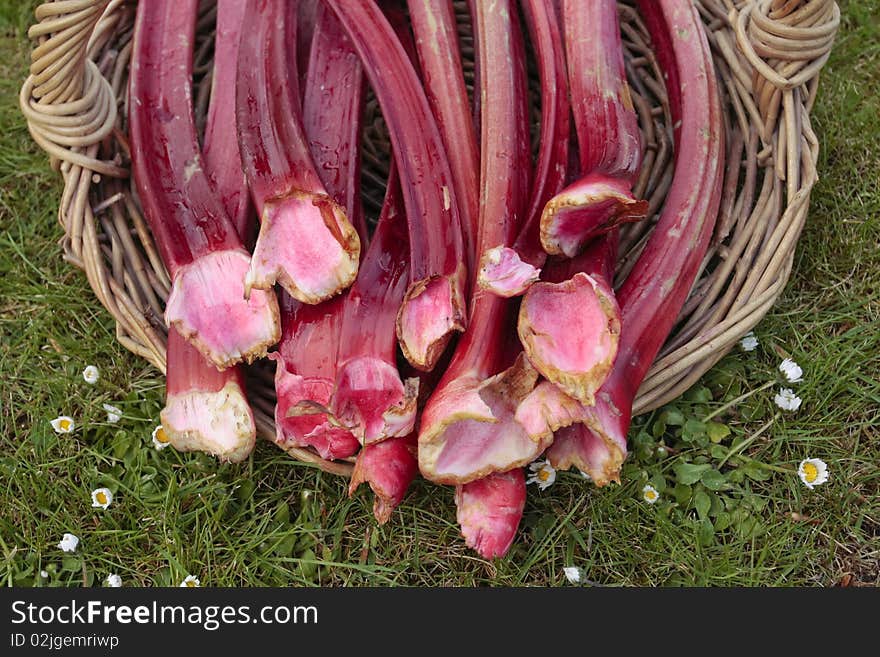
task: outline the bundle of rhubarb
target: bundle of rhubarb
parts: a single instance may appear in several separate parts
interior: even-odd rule
[[[212,84],[204,130],[197,130],[192,91],[198,0],[154,0],[138,3],[131,63],[128,125],[135,189],[172,284],[164,316],[168,329],[166,405],[162,413],[163,428],[174,447],[239,462],[252,452],[257,434],[242,369],[260,358],[275,361],[275,444],[313,449],[322,459],[354,461],[350,493],[366,481],[374,492],[377,521],[386,522],[416,476],[455,487],[457,515],[466,544],[488,558],[510,549],[527,497],[524,468],[543,455],[555,468],[579,468],[597,487],[619,479],[635,395],[681,312],[705,259],[721,198],[724,125],[709,46],[693,0],[639,0],[637,4],[664,76],[673,129],[674,169],[657,216],[633,192],[646,148],[628,85],[616,0],[471,0],[465,8],[448,0],[220,0],[217,5]],[[367,212],[361,172],[365,138],[364,107],[374,97],[388,131],[387,176],[379,212]],[[625,223],[653,221],[654,227],[622,269],[618,238]],[[536,72],[537,94],[529,94],[529,70]]]

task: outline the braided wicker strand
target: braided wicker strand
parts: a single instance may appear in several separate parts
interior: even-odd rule
[[[728,158],[721,211],[710,251],[677,325],[640,388],[633,413],[643,413],[673,400],[690,387],[768,313],[790,277],[795,247],[809,210],[810,193],[817,178],[818,141],[812,130],[809,115],[817,92],[819,71],[827,61],[840,21],[840,11],[833,0],[695,0],[709,37],[724,98]],[[29,36],[35,40],[30,73],[21,90],[20,105],[35,142],[45,150],[65,181],[58,214],[64,230],[63,257],[84,271],[97,299],[116,320],[117,339],[123,346],[164,372],[166,333],[162,317],[170,283],[128,180],[129,147],[125,123],[133,9],[132,0],[62,0],[39,5]],[[651,217],[660,209],[671,180],[673,153],[669,113],[661,76],[640,18],[628,0],[620,1],[627,70],[645,144],[644,164],[635,192],[649,201]],[[374,102],[368,103],[363,172],[365,203],[368,210],[381,200],[387,163],[388,138]],[[196,42],[196,115],[202,119],[210,92],[214,9],[206,2]],[[274,395],[272,371],[265,363],[249,369],[248,387],[260,435],[274,437]],[[620,278],[625,277],[651,232],[652,222],[628,226],[621,236]],[[337,474],[350,475],[351,463],[325,461],[312,451],[294,447],[291,457]],[[467,80],[473,80],[473,51],[467,47],[463,56]],[[470,35],[462,32],[462,44],[471,44]]]

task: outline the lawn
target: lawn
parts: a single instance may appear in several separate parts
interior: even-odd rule
[[[844,20],[833,55],[825,70],[812,121],[822,146],[817,185],[789,284],[780,300],[755,330],[760,345],[753,351],[734,350],[678,402],[639,419],[631,434],[633,448],[619,485],[596,490],[575,474],[564,473],[544,492],[531,487],[521,529],[509,556],[489,563],[467,550],[458,534],[451,488],[417,482],[388,525],[376,526],[368,494],[347,497],[347,482],[293,460],[265,442],[241,465],[221,465],[209,457],[154,450],[151,438],[165,392],[161,374],[116,343],[114,322],[93,296],[82,273],[62,260],[57,209],[62,184],[30,137],[17,106],[28,59],[29,4],[2,0],[0,6],[0,378],[0,541],[3,584],[23,586],[100,586],[109,573],[117,573],[126,586],[176,585],[191,573],[205,586],[316,585],[567,585],[562,567],[581,567],[584,580],[597,585],[833,586],[880,583],[880,163],[880,5],[842,1]],[[781,412],[773,402],[782,357],[793,357],[804,369],[804,382],[792,385],[804,402],[797,412]],[[795,474],[799,462],[811,456],[828,462],[830,481],[810,491]],[[107,510],[91,508],[90,492],[107,485],[115,496]],[[70,435],[56,435],[49,422],[58,415],[71,415],[77,427]],[[82,539],[76,553],[64,553],[57,545],[66,531]],[[99,382],[90,386],[80,374],[88,364],[99,367]],[[641,499],[647,481],[661,492],[653,506]],[[121,408],[121,421],[108,423],[104,402]]]

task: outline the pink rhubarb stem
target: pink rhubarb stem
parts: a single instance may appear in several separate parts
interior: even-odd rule
[[[160,414],[161,423],[172,445],[180,451],[202,451],[227,461],[238,462],[244,460],[254,448],[256,431],[253,414],[246,398],[242,371],[239,366],[220,371],[205,361],[203,356],[183,339],[176,330],[171,329],[168,334],[167,357],[166,402]]]
[[[248,0],[244,20],[249,27],[241,39],[237,80],[236,113],[242,159],[261,222],[260,231],[245,282],[245,289],[269,289],[277,281],[293,297],[305,303],[317,303],[333,296],[350,285],[356,276],[360,253],[360,241],[344,210],[328,193],[316,171],[302,123],[302,110],[295,62],[298,1],[284,3],[271,0]]]
[[[618,355],[611,373],[596,397],[596,405],[587,409],[586,429],[594,435],[587,435],[582,428],[578,440],[594,444],[597,438],[607,446],[610,464],[592,461],[580,451],[563,444],[550,450],[548,456],[555,467],[565,468],[574,465],[587,472],[615,472],[626,453],[626,436],[630,426],[633,401],[640,385],[673,326],[692,287],[710,240],[720,202],[724,157],[724,128],[712,57],[698,12],[689,0],[640,0],[639,7],[646,20],[661,67],[666,72],[668,92],[674,125],[676,159],[673,179],[657,225],[632,271],[616,294],[621,308],[621,330]]]
[[[422,370],[432,370],[454,332],[463,330],[465,318],[464,290],[467,272],[460,217],[452,174],[440,133],[418,75],[394,30],[374,1],[350,2],[343,0],[325,0],[340,19],[360,56],[389,128],[392,146],[400,177],[410,236],[410,277],[408,289],[398,314],[396,331],[404,355],[413,366]]]
[[[194,0],[158,0],[137,6],[130,83],[129,131],[135,183],[145,216],[173,282],[165,313],[166,324],[174,328],[221,370],[241,361],[261,357],[279,337],[278,307],[274,294],[259,293],[245,300],[243,280],[251,261],[228,214],[205,173],[202,156],[198,144],[192,106],[192,52],[198,3]]]
[[[425,477],[437,483],[460,484],[530,463],[547,445],[531,440],[513,418],[514,408],[535,384],[537,373],[520,357],[508,371],[502,371],[510,364],[505,343],[512,308],[509,301],[477,289],[468,328],[458,345],[452,360],[436,391],[428,400],[422,416],[419,440],[419,467]],[[511,243],[525,212],[529,185],[523,185],[523,172],[529,171],[529,149],[523,47],[515,5],[509,0],[498,2],[490,10],[491,0],[475,1],[476,33],[482,68],[481,79],[481,159],[480,246]]]
[[[582,178],[561,192],[547,203],[540,222],[541,242],[547,253],[574,256],[591,240],[623,222],[641,219],[647,209],[647,203],[633,198],[631,190],[641,164],[641,143],[637,120],[626,79],[616,0],[562,0],[563,18],[573,113],[580,153]]]
[[[533,366],[547,379],[586,405],[593,405],[595,394],[610,373],[617,353],[620,330],[620,310],[612,288],[612,275],[616,252],[616,239],[600,238],[582,254],[574,259],[554,262],[545,268],[545,279],[531,286],[523,298],[518,317],[518,334],[524,350]]]
[[[507,472],[494,474],[467,484],[456,486],[455,498],[457,513],[457,518],[467,545],[485,558],[490,559],[504,556],[511,546],[524,511],[526,496],[526,486],[524,473],[521,467]]]
[[[428,99],[434,113],[449,159],[461,220],[468,271],[475,272],[479,186],[479,153],[473,119],[464,79],[454,10],[452,0],[408,0],[409,13]]]
[[[403,437],[413,432],[418,391],[418,379],[408,379],[404,384],[397,370],[395,326],[397,312],[407,287],[409,263],[409,243],[395,167],[393,161],[385,199],[379,220],[356,281],[346,297],[340,340],[336,384],[331,404],[333,414],[365,444],[375,443],[391,437]]]
[[[380,525],[386,523],[390,518],[393,511],[402,501],[408,488],[418,473],[418,467],[416,453],[416,433],[407,436],[391,438],[382,442],[365,445],[360,452],[356,460],[349,487],[349,494],[353,495],[355,490],[363,483],[368,483],[375,496],[373,508],[374,516]]]
[[[328,409],[334,386],[339,341],[344,305],[344,296],[338,296],[318,305],[304,304],[283,293],[281,299],[282,321],[282,336],[278,351],[268,355],[276,362],[275,384],[277,400],[275,414],[276,434],[275,443],[283,448],[289,446],[312,447],[325,459],[346,458],[356,453],[360,445],[357,439],[347,428],[340,426]]]
[[[363,253],[369,240],[360,192],[360,142],[364,104],[364,82],[363,67],[350,41],[335,15],[322,4],[318,4],[314,18],[314,30],[311,36],[311,53],[307,66],[307,73],[303,89],[303,124],[316,170],[329,195],[346,210],[346,215],[358,233]]]
[[[254,449],[256,429],[252,411],[245,396],[242,366],[234,366],[220,372],[209,362],[172,327],[169,331],[166,359],[166,403],[160,415],[164,430],[172,445],[180,451],[202,451],[230,461],[242,461]],[[243,3],[223,2],[218,5],[213,79],[203,148],[206,173],[241,238],[246,242],[255,218],[240,161],[234,113],[235,89],[234,85],[239,39],[242,27]]]
[[[494,246],[482,254],[479,273],[480,286],[500,296],[511,297],[520,295],[538,279],[547,255],[540,243],[540,220],[545,203],[563,188],[569,159],[570,108],[564,48],[555,0],[525,0],[522,4],[531,39],[536,52],[541,86],[541,125],[538,156],[526,222],[512,247]]]

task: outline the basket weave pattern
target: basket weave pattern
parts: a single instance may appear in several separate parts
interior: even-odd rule
[[[721,209],[710,249],[678,322],[638,392],[633,414],[644,413],[679,396],[731,349],[771,308],[790,276],[796,243],[807,216],[819,145],[810,123],[810,112],[817,94],[819,71],[827,61],[841,17],[834,0],[695,0],[711,45],[725,109],[727,160]],[[59,208],[64,258],[84,272],[98,300],[116,319],[116,337],[123,346],[165,372],[166,329],[161,318],[171,282],[141,213],[129,174],[129,146],[126,133],[128,69],[135,4],[129,0],[66,0],[39,5],[29,36],[35,41],[29,76],[21,89],[20,104],[35,142],[46,151],[65,182]],[[645,142],[643,169],[634,193],[650,202],[649,217],[661,207],[671,180],[673,160],[669,114],[660,74],[638,15],[629,2],[620,3],[628,75]],[[194,60],[196,119],[203,119],[210,90],[214,10],[204,1]],[[271,369],[263,365],[249,368],[249,393],[260,435],[274,437],[274,389]],[[364,191],[369,211],[371,197],[380,199],[384,140],[366,135],[364,150]],[[621,236],[620,275],[625,277],[651,232],[652,221],[628,226]],[[337,474],[350,474],[350,463],[325,461],[309,449],[290,448],[291,456]]]

